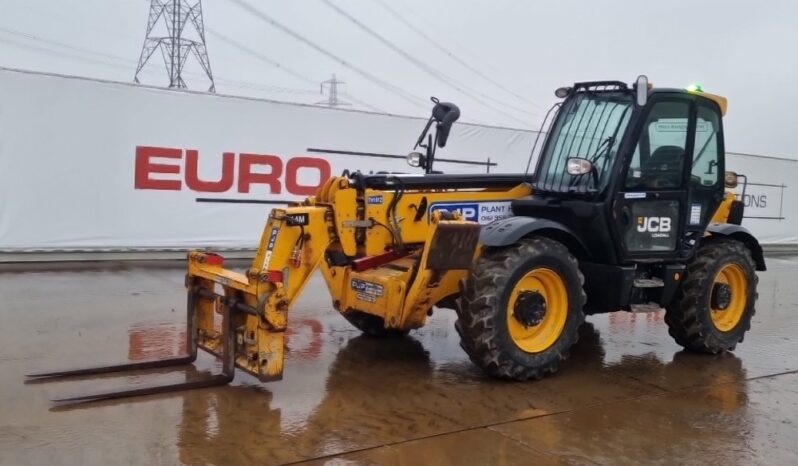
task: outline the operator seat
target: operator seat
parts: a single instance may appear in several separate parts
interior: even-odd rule
[[[648,186],[655,188],[679,188],[682,184],[682,175],[685,152],[683,148],[671,145],[658,147],[642,165],[641,169],[648,179]]]

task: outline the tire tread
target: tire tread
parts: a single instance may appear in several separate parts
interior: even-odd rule
[[[742,329],[734,329],[734,341],[719,336],[719,332],[708,326],[701,314],[707,312],[707,291],[711,289],[714,278],[709,272],[715,269],[718,261],[731,254],[739,257],[752,272],[756,268],[750,250],[740,242],[732,240],[712,240],[699,247],[693,259],[687,266],[685,277],[674,301],[666,307],[665,321],[669,329],[669,333],[678,344],[692,351],[716,354],[726,350],[733,351],[737,343],[742,342],[746,331],[750,329],[751,319],[755,313],[755,303],[758,297],[757,288],[759,277],[753,272],[753,299],[749,300],[742,323]]]
[[[496,377],[520,380],[539,379],[558,370],[560,363],[568,357],[569,349],[578,339],[578,328],[584,321],[583,307],[586,301],[584,286],[584,277],[579,268],[577,260],[562,243],[543,237],[532,237],[523,240],[519,244],[506,248],[494,248],[484,250],[471,273],[461,281],[457,308],[458,320],[454,326],[460,337],[460,344],[474,364]],[[504,317],[506,311],[501,300],[505,289],[514,284],[508,283],[511,274],[531,256],[553,254],[562,257],[575,271],[579,281],[579,291],[576,296],[569,296],[569,313],[572,305],[578,308],[577,322],[572,324],[573,332],[564,331],[560,338],[567,340],[556,345],[557,354],[545,364],[538,366],[527,366],[520,363],[504,350],[500,342],[503,332],[495,319]]]

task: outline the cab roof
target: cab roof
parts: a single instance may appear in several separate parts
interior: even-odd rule
[[[582,91],[595,92],[619,91],[623,92],[633,89],[622,81],[590,81],[588,82],[577,82],[570,88],[563,88],[570,93]],[[726,97],[705,92],[700,88],[696,89],[674,88],[658,88],[649,83],[649,92],[666,92],[690,94],[706,98],[718,104],[722,117],[726,114],[728,102]]]
[[[725,116],[727,110],[728,102],[726,97],[701,91],[702,90],[692,90],[681,88],[660,88],[654,87],[649,90],[653,93],[658,92],[683,93],[686,94],[694,95],[708,99],[718,104],[722,116]]]

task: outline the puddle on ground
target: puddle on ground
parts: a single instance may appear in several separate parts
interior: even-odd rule
[[[203,354],[192,367],[28,385],[22,383],[27,372],[166,357],[182,353],[185,339],[183,270],[178,268],[146,268],[0,273],[0,465],[212,464],[276,464],[315,459],[316,464],[455,464],[470,463],[527,464],[532,454],[540,464],[629,463],[704,463],[708,457],[733,464],[797,464],[798,377],[778,374],[797,370],[798,294],[791,279],[792,259],[775,259],[760,281],[760,299],[752,330],[735,353],[715,357],[685,353],[669,338],[661,311],[642,314],[620,313],[590,317],[580,331],[580,341],[558,375],[537,382],[519,383],[489,379],[473,366],[459,347],[452,311],[438,309],[428,325],[406,338],[379,340],[362,336],[331,308],[324,283],[315,276],[290,317],[285,380],[263,384],[240,372],[230,386],[85,405],[77,409],[53,410],[49,399],[128,386],[189,380],[220,370],[218,362]]]

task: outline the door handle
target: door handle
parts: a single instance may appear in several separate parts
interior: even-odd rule
[[[621,223],[624,227],[628,227],[631,223],[631,213],[630,209],[626,206],[623,206],[621,210]]]

